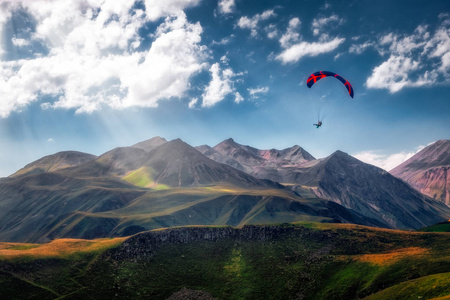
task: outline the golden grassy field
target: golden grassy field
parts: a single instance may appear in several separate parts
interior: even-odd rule
[[[0,258],[9,258],[30,257],[37,258],[60,257],[69,256],[77,253],[81,253],[101,251],[119,244],[125,240],[125,238],[105,238],[101,239],[90,240],[76,239],[58,239],[46,244],[36,244],[14,243],[0,243]]]

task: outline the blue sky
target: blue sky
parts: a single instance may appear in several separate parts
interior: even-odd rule
[[[192,145],[214,145],[231,136],[240,143],[263,149],[288,147],[299,144],[317,158],[324,157],[339,149],[388,170],[431,142],[450,138],[450,1],[342,1],[148,0],[144,1],[72,0],[68,1],[0,1],[0,176],[6,176],[37,158],[63,150],[77,150],[98,155],[117,146],[126,146],[158,135],[169,139],[180,138]],[[305,81],[310,74],[320,69],[336,72],[351,82],[356,92],[353,100],[330,78],[308,90]],[[311,125],[317,121],[318,111],[328,111],[320,130]]]

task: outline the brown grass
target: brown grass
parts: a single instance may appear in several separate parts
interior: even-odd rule
[[[125,238],[114,238],[112,239],[107,238],[103,239],[90,240],[76,239],[58,239],[46,244],[37,245],[33,244],[7,243],[0,243],[0,258],[14,258],[28,256],[37,258],[50,257],[59,257],[79,253],[95,252],[109,248],[119,244],[124,241]],[[19,249],[28,247],[29,246],[33,247],[28,249]]]
[[[430,299],[432,300],[450,300],[450,295],[446,296],[435,298]]]
[[[429,250],[425,248],[417,247],[410,247],[396,250],[384,253],[376,254],[369,254],[359,255],[353,258],[362,262],[367,262],[372,264],[381,265],[391,264],[396,262],[401,259],[406,257],[417,256],[422,256],[428,254]]]

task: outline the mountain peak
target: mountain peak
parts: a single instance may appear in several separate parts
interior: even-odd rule
[[[428,146],[423,149],[401,164],[390,171],[393,174],[397,176],[400,172],[405,172],[406,169],[411,170],[425,169],[433,167],[450,165],[450,140],[439,140],[434,143]]]
[[[163,158],[169,160],[183,157],[191,157],[196,156],[202,154],[198,150],[185,142],[179,138],[167,142],[160,146],[156,148],[151,152],[151,156],[155,156],[155,154],[158,153],[156,156],[161,157],[165,157]]]
[[[10,176],[11,177],[15,177],[23,175],[30,174],[43,173],[52,172],[69,167],[76,166],[95,159],[97,157],[91,154],[75,151],[63,151],[50,155],[46,156],[31,163],[26,165],[26,166]]]
[[[229,138],[227,139],[216,145],[216,146],[223,145],[221,146],[226,146],[236,148],[241,146],[243,146],[235,142],[233,138]]]
[[[436,144],[440,145],[445,144],[449,144],[450,146],[450,140],[444,139],[442,139],[437,141],[433,144],[431,145],[436,145]]]
[[[332,155],[338,155],[345,156],[349,156],[348,153],[344,152],[340,150],[336,150]]]
[[[417,190],[433,198],[450,205],[450,188],[448,182],[448,178],[450,174],[450,140],[439,140],[434,143],[426,147],[401,164],[390,171],[391,174],[407,182]]]
[[[176,145],[183,146],[187,146],[191,148],[194,148],[179,138],[175,138],[177,139],[170,140],[170,141],[166,143],[172,145],[170,146]]]
[[[159,136],[157,136],[152,138],[138,143],[130,147],[137,148],[139,148],[145,150],[143,151],[149,152],[159,146],[167,142],[167,140]]]
[[[338,159],[347,159],[351,158],[356,159],[347,153],[340,150],[338,150],[334,152],[329,156],[325,159],[337,158]]]

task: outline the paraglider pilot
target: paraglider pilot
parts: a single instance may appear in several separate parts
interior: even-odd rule
[[[317,127],[315,128],[320,128],[318,127],[322,126],[322,121],[318,121],[318,123],[316,124],[312,124]]]

